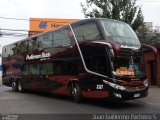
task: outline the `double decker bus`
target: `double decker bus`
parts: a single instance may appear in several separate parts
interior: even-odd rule
[[[145,73],[142,47],[136,35],[129,25],[123,22],[110,19],[97,18],[93,19],[87,19],[78,21],[53,30],[30,37],[3,47],[2,54],[3,73],[2,84],[12,87],[12,90],[22,92],[26,90],[30,90],[48,92],[57,94],[61,94],[73,97],[74,100],[78,102],[85,98],[104,99],[109,98],[115,100],[126,100],[135,99],[147,96],[148,90],[148,81]]]

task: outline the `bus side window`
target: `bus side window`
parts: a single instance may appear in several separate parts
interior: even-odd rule
[[[9,51],[10,47],[8,46],[6,46],[6,47],[2,49],[2,57],[5,57],[3,58],[8,57],[9,57]]]
[[[32,51],[32,45],[31,40],[28,40],[28,50],[29,52]]]
[[[21,53],[27,52],[28,46],[27,41],[22,41],[19,46],[20,52]]]
[[[102,39],[102,38],[96,24],[94,23],[88,23],[81,25],[77,27],[76,27],[73,29],[76,37],[79,42],[83,41],[92,40],[98,40]]]
[[[14,55],[18,55],[20,50],[19,49],[19,43],[15,43],[11,45],[10,44],[10,49],[9,54],[10,56]]]
[[[63,29],[58,30],[53,33],[53,47],[64,46],[71,46],[71,41],[69,35],[68,30],[63,28]]]
[[[38,40],[39,50],[43,50],[43,49],[52,47],[53,41],[52,33],[50,32],[51,33],[47,33],[39,37],[38,36]]]
[[[24,65],[23,68],[23,73],[24,75],[28,75],[29,73],[29,65]]]
[[[53,63],[44,63],[39,66],[41,66],[40,69],[40,73],[43,75],[53,75],[54,74]]]
[[[37,64],[31,64],[30,66],[30,70],[31,74],[35,75],[39,74],[39,65]]]
[[[38,50],[38,42],[37,37],[35,37],[33,38],[28,40],[28,51],[31,51]]]

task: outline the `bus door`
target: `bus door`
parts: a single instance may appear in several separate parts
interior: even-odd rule
[[[59,93],[63,94],[63,93],[65,90],[65,86],[67,82],[67,81],[71,76],[75,75],[75,70],[70,66],[71,62],[64,60],[65,61],[61,60],[55,60],[51,62],[48,62],[40,64],[40,72],[39,87],[42,87],[40,88],[44,90],[42,91],[48,92],[52,92]]]
[[[27,64],[29,65],[24,65],[24,69],[22,77],[22,81],[25,89],[25,86],[28,90],[28,88],[31,89],[36,89],[37,87],[37,81],[39,77],[39,65],[37,64]]]
[[[45,92],[50,92],[52,88],[52,87],[54,84],[54,80],[53,76],[54,74],[53,67],[53,63],[51,62],[45,62],[47,63],[43,63],[39,64],[39,71],[40,69],[39,73],[40,72],[38,81],[37,82],[38,88],[36,89],[41,90]]]

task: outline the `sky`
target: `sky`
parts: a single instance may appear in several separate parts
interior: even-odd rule
[[[29,18],[62,18],[79,19],[83,19],[84,17],[80,4],[80,2],[85,3],[86,0],[0,0],[0,25],[0,32],[9,32],[7,31],[1,30],[2,29],[14,29],[29,30],[29,22]],[[144,19],[145,22],[153,22],[154,27],[155,26],[160,26],[160,0],[137,0],[137,4],[141,6],[143,11]],[[14,42],[23,38],[25,37],[20,38],[22,37],[5,36],[1,36],[0,39],[0,44],[1,46]],[[17,20],[7,19],[3,19],[3,17],[8,18],[27,19],[25,20]],[[26,34],[26,33],[27,32],[23,33]]]

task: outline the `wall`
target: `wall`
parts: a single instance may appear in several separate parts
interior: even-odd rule
[[[155,56],[155,55],[152,51],[148,51],[144,53],[145,66],[147,75],[149,82],[150,85],[156,85],[154,84],[152,83],[156,83],[157,87],[158,85],[160,88],[160,74],[159,76],[160,70],[160,59],[159,55],[160,57],[159,53],[160,54],[159,52],[157,56]],[[154,68],[153,66],[154,64]]]

